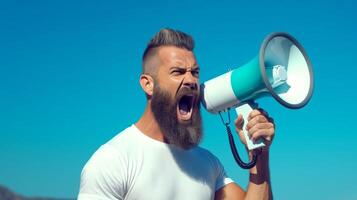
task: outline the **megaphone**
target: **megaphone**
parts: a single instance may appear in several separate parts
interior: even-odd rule
[[[228,110],[234,107],[238,114],[242,114],[246,123],[248,115],[253,110],[251,102],[259,98],[266,96],[271,96],[284,106],[291,109],[299,109],[306,105],[311,98],[313,90],[313,73],[311,63],[305,51],[299,42],[293,37],[287,33],[278,32],[267,35],[260,48],[259,55],[244,65],[201,84],[201,100],[204,107],[211,113],[220,113]],[[236,150],[233,138],[229,128],[228,123],[225,123],[227,130],[232,151],[235,159],[240,166],[247,169],[254,166],[257,158],[255,155],[250,163],[246,163],[242,162]],[[251,141],[244,126],[243,130],[248,149],[251,150],[265,146],[264,142],[262,139],[255,142]]]

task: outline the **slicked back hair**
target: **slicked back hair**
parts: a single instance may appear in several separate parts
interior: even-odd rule
[[[144,52],[142,59],[142,73],[145,74],[155,75],[156,71],[156,66],[150,66],[150,64],[148,64],[148,60],[154,55],[155,55],[158,47],[165,46],[174,46],[179,48],[183,48],[189,51],[193,51],[194,47],[194,42],[193,38],[189,35],[185,33],[178,30],[174,30],[169,28],[164,28],[159,31],[149,42]]]

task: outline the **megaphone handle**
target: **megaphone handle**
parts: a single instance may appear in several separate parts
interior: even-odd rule
[[[265,145],[263,141],[263,139],[259,139],[254,142],[249,138],[248,132],[246,129],[246,128],[248,121],[248,117],[251,111],[252,111],[256,104],[254,101],[249,101],[251,102],[247,102],[237,107],[236,110],[237,115],[242,114],[244,120],[243,131],[245,139],[246,139],[248,150],[252,150],[258,148],[264,147]]]

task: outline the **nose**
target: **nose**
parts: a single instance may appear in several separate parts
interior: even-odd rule
[[[185,76],[183,80],[183,86],[188,87],[192,90],[197,90],[198,88],[198,78],[194,76],[193,75],[189,69],[185,74]]]

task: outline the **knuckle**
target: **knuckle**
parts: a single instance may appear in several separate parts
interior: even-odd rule
[[[256,132],[254,128],[253,128],[249,130],[248,133],[249,136],[252,137],[252,135]]]
[[[271,135],[274,135],[275,133],[275,129],[274,128],[270,128]]]
[[[256,125],[258,126],[257,127],[260,129],[264,129],[266,125],[265,123],[260,123]]]
[[[261,115],[260,118],[261,122],[267,122],[268,121],[266,117],[263,115]]]
[[[255,123],[257,123],[261,122],[261,118],[260,115],[257,115],[254,119]]]
[[[275,129],[275,125],[273,123],[269,123],[269,128]]]
[[[246,127],[248,130],[252,128],[253,127],[253,123],[251,121],[247,123]]]
[[[247,134],[250,138],[253,132],[250,130],[248,132],[247,130]]]

